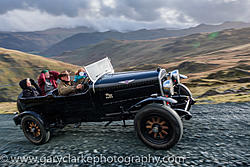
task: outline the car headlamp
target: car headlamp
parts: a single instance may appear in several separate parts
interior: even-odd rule
[[[171,79],[172,79],[174,83],[180,83],[180,77],[179,70],[174,70],[173,72],[172,70],[170,77],[171,75]]]
[[[173,95],[174,93],[173,83],[172,80],[167,80],[163,82],[163,89],[166,94],[168,94]]]

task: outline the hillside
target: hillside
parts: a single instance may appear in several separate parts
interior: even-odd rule
[[[204,55],[210,55],[214,53],[218,54],[224,51],[224,49],[235,47],[242,45],[249,44],[250,42],[250,28],[249,28],[234,30],[234,29],[211,33],[207,33],[195,34],[183,37],[175,38],[166,38],[154,40],[139,40],[135,41],[123,40],[106,40],[97,44],[83,47],[71,52],[66,52],[59,56],[54,57],[53,58],[74,64],[85,65],[100,59],[106,56],[110,57],[115,68],[120,69],[124,69],[128,68],[145,66],[145,64],[152,65],[156,64],[155,67],[159,64],[168,64],[168,65],[172,62],[176,62],[180,63],[191,58],[190,62],[200,57],[204,57]],[[216,57],[208,57],[213,59]]]
[[[184,36],[197,33],[208,32],[214,32],[226,29],[235,28],[241,28],[250,27],[250,23],[236,22],[225,22],[225,23],[218,25],[210,25],[202,24],[195,27],[193,27],[186,29],[175,30],[161,29],[149,30],[143,29],[141,30],[124,33],[112,31],[105,32],[83,33],[77,34],[59,42],[52,46],[47,50],[43,52],[40,53],[40,55],[47,56],[57,56],[66,51],[72,51],[81,47],[90,45],[91,44],[95,44],[108,39],[123,40],[150,40],[169,37],[177,37]]]
[[[25,53],[19,51],[0,48],[0,69],[1,73],[0,80],[0,102],[5,101],[12,101],[16,100],[17,96],[21,91],[18,84],[21,79],[28,78],[32,78],[36,81],[40,73],[43,69],[47,69],[59,71],[59,72],[63,70],[76,70],[77,66],[50,59],[39,56],[34,55]]]
[[[250,28],[245,28],[243,29],[233,29],[212,33],[207,33],[195,34],[183,37],[142,41],[114,40],[108,40],[86,47],[82,47],[72,52],[66,52],[59,56],[52,58],[71,63],[81,65],[86,65],[107,56],[111,58],[112,62],[116,71],[133,70],[145,70],[156,69],[156,67],[160,66],[168,70],[172,70],[178,68],[182,73],[187,74],[190,78],[186,81],[189,86],[191,86],[195,96],[200,98],[203,101],[215,95],[221,97],[216,100],[228,101],[239,100],[240,97],[244,101],[250,101],[250,48]],[[244,94],[236,97],[235,96],[242,93]],[[225,91],[228,89],[232,89],[233,90]],[[213,92],[211,95],[209,91]]]
[[[46,49],[52,45],[73,35],[80,33],[85,33],[94,32],[94,30],[86,27],[79,27],[75,28],[55,28],[42,31],[28,32],[0,32],[0,47],[11,49],[20,50],[20,51],[38,53]]]

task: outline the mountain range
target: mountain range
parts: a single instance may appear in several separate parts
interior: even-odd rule
[[[91,44],[95,44],[108,39],[127,40],[149,40],[170,37],[176,37],[188,35],[196,33],[207,32],[214,32],[226,29],[235,28],[239,28],[250,27],[250,23],[238,22],[224,22],[224,23],[217,25],[200,24],[198,26],[185,29],[151,29],[153,30],[141,29],[136,31],[124,32],[111,31],[103,32],[98,32],[91,28],[86,27],[66,28],[55,28],[42,31],[28,32],[0,32],[0,47],[9,49],[13,49],[26,52],[38,54],[44,56],[57,56],[61,54],[66,51],[72,51],[81,47],[86,46]]]
[[[44,50],[56,43],[61,41],[64,39],[76,34],[81,33],[87,33],[94,32],[94,30],[86,27],[79,27],[75,28],[55,28],[42,31],[28,32],[0,32],[0,47],[6,48],[9,49],[13,49],[26,52],[34,53],[38,53]]]
[[[59,56],[51,57],[55,59],[73,64],[81,65],[86,65],[103,58],[107,56],[112,59],[112,63],[117,70],[125,70],[133,67],[135,69],[149,69],[155,68],[159,65],[166,65],[170,66],[170,64],[179,64],[185,61],[194,61],[197,57],[209,59],[204,59],[205,62],[209,60],[218,58],[213,53],[219,53],[227,49],[249,44],[250,42],[250,28],[244,28],[242,29],[230,29],[212,33],[199,33],[181,37],[164,38],[152,40],[113,40],[115,39],[106,40],[96,44],[85,46],[70,52],[65,52]],[[214,55],[209,57],[208,55]]]
[[[162,38],[173,37],[177,37],[184,36],[197,33],[208,32],[213,32],[220,31],[225,29],[229,29],[233,28],[237,29],[241,28],[250,27],[250,23],[238,22],[224,22],[223,24],[215,25],[211,25],[201,24],[195,27],[190,27],[192,28],[173,30],[172,28],[171,30],[165,29],[157,29],[149,30],[143,29],[124,33],[115,31],[100,32],[86,33],[82,33],[76,34],[57,43],[53,45],[46,50],[40,53],[40,55],[47,56],[57,56],[63,53],[63,52],[72,51],[81,47],[86,46],[93,44],[95,44],[108,39],[125,40],[150,40]]]

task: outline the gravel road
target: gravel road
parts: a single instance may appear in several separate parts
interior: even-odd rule
[[[70,125],[61,130],[55,131],[49,143],[39,146],[31,144],[24,136],[20,128],[15,126],[12,120],[13,115],[0,115],[0,166],[40,166],[44,164],[47,166],[53,166],[57,165],[62,166],[250,166],[250,103],[224,103],[226,104],[206,105],[196,105],[192,107],[193,118],[188,121],[184,121],[184,131],[182,139],[176,146],[169,150],[154,150],[144,145],[135,135],[134,129],[132,120],[128,122],[129,126],[125,128],[118,126],[122,122],[113,122],[109,127],[104,127],[104,123],[83,123],[80,128],[74,128]]]

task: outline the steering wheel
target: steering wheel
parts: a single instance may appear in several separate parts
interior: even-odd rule
[[[81,90],[81,92],[86,92],[88,90],[89,86],[89,81],[90,81],[89,77],[88,77],[84,78],[84,79],[81,84],[83,85],[84,89]]]

